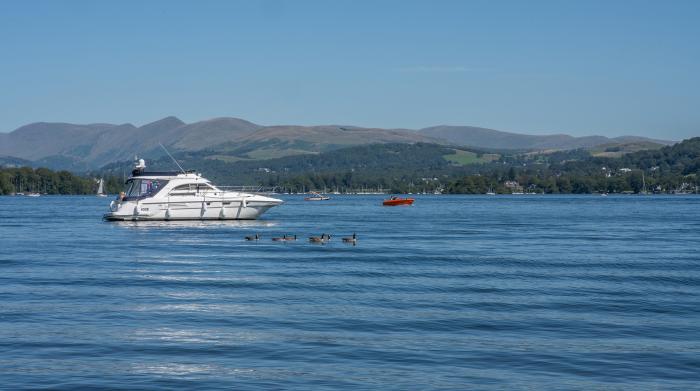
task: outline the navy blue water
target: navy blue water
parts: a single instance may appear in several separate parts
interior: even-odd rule
[[[95,197],[43,197],[0,197],[0,384],[6,390],[26,387],[156,389],[366,389],[370,390],[497,389],[687,389],[700,385],[700,197],[586,196],[419,196],[413,207],[381,207],[379,196],[337,196],[327,202],[305,202],[294,196],[256,222],[112,223],[100,221],[109,200]],[[328,245],[313,245],[304,238],[326,232],[335,235]],[[287,233],[299,235],[298,242],[276,243],[269,238]],[[358,233],[357,246],[341,243],[340,236]],[[245,242],[243,237],[260,232],[260,242]]]

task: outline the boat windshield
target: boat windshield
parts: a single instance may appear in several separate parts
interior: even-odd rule
[[[128,199],[146,198],[154,195],[165,186],[168,182],[167,180],[151,179],[131,179],[127,181],[126,198]]]

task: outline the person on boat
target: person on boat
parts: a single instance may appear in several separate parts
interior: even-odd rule
[[[391,196],[390,200],[391,199],[392,200],[396,200],[399,198],[396,196]]]

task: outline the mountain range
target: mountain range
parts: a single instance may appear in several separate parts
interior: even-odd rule
[[[135,155],[153,158],[164,155],[160,143],[173,152],[206,151],[210,158],[228,161],[265,159],[293,155],[324,152],[355,145],[386,143],[413,143],[422,142],[446,145],[467,146],[486,149],[545,150],[563,150],[640,142],[658,146],[674,144],[670,141],[631,136],[612,138],[601,136],[575,137],[563,134],[549,135],[528,135],[468,126],[436,126],[418,130],[369,128],[337,125],[311,126],[279,125],[263,126],[238,118],[222,117],[187,124],[174,116],[170,116],[138,127],[131,124],[78,124],[41,122],[25,125],[9,133],[0,133],[0,154],[5,160],[22,159],[54,169],[68,169],[76,171],[98,168],[108,163],[132,159]]]

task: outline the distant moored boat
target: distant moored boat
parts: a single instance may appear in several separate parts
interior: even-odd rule
[[[104,179],[102,178],[98,180],[98,189],[96,195],[99,197],[105,197],[108,195],[104,193]]]
[[[311,192],[312,197],[305,197],[304,200],[307,201],[323,201],[328,200],[331,198],[330,197],[322,195],[316,192]]]

